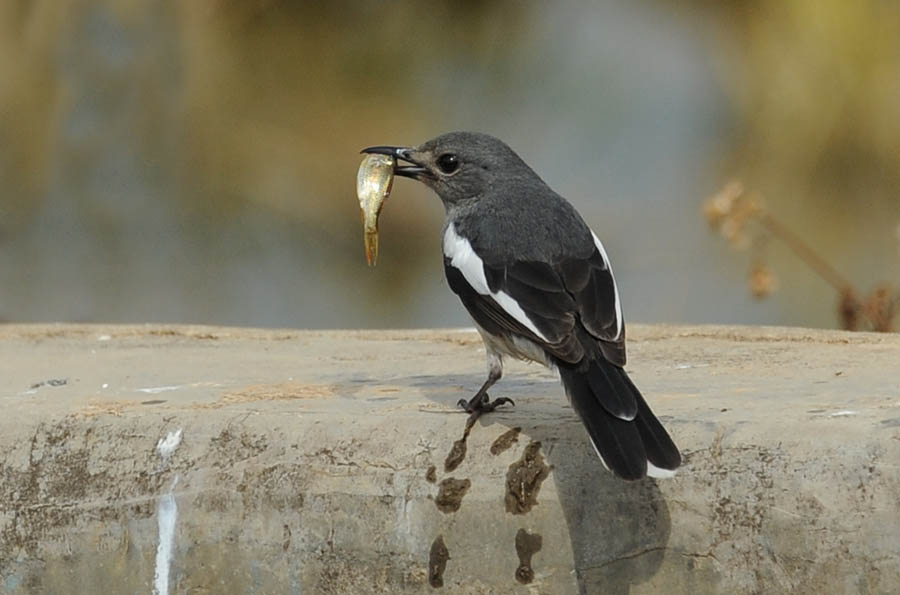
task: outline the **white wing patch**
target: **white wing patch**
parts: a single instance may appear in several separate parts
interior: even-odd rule
[[[611,340],[616,341],[622,336],[623,318],[620,300],[618,290],[610,260],[599,238],[591,231],[594,242],[604,261],[613,281],[615,309],[616,319],[616,325],[617,331],[615,337]]]
[[[509,315],[544,341],[549,342],[545,336],[541,333],[515,300],[504,291],[492,292],[487,282],[484,271],[483,261],[474,251],[469,241],[456,233],[454,225],[452,223],[447,226],[443,240],[443,254],[450,259],[450,264],[461,272],[468,283],[479,294],[492,297]]]

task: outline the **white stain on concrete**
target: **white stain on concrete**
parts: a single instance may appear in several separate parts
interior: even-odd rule
[[[177,518],[177,504],[173,492],[178,480],[177,475],[167,493],[161,497],[158,506],[158,524],[159,540],[157,549],[153,591],[154,595],[169,595],[169,578],[174,549],[175,529]]]
[[[858,412],[857,411],[849,410],[841,410],[843,411],[838,411],[831,414],[830,413],[830,417],[834,417],[853,416],[858,414]]]
[[[183,433],[182,427],[178,429],[168,433],[165,438],[161,438],[158,442],[156,448],[163,461],[166,461],[175,451],[180,444]]]
[[[141,392],[151,394],[156,394],[178,390],[184,387],[180,385],[171,385],[169,386],[138,388],[136,392]]]
[[[159,500],[157,514],[159,539],[157,549],[153,591],[154,595],[168,595],[170,574],[174,551],[177,514],[177,503],[173,492],[180,478],[176,475],[169,489]],[[156,449],[162,460],[164,465],[179,446],[183,435],[183,428],[168,432],[166,436],[158,441]]]

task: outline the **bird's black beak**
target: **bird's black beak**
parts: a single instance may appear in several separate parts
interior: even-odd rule
[[[411,156],[416,151],[412,148],[406,147],[384,146],[374,146],[363,149],[360,153],[369,153],[389,155],[395,157],[398,161],[404,161],[412,165],[397,165],[394,170],[395,175],[417,179],[430,174],[429,170]]]

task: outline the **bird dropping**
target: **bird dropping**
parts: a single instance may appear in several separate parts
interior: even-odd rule
[[[357,176],[357,193],[360,205],[364,230],[364,239],[366,258],[369,266],[375,266],[378,253],[378,218],[384,202],[389,196],[392,186],[396,161],[393,156],[378,154],[367,154],[360,165]]]

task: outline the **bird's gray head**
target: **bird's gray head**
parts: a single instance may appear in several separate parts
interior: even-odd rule
[[[398,165],[394,174],[419,180],[434,190],[448,207],[468,200],[481,198],[494,187],[508,187],[521,179],[539,179],[514,151],[499,139],[482,133],[466,132],[450,132],[434,138],[417,147],[376,146],[363,149],[363,153],[389,154],[410,165]]]

